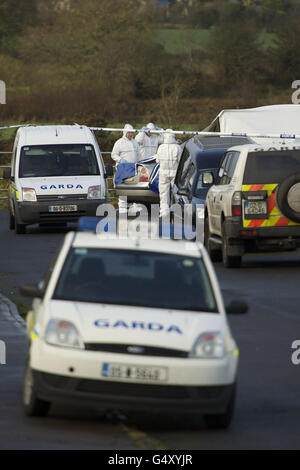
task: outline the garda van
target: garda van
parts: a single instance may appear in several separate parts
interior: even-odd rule
[[[11,168],[7,168],[4,176],[10,180],[8,192],[10,219],[9,228],[14,229],[17,234],[25,234],[26,226],[35,223],[46,224],[76,221],[81,216],[96,215],[97,206],[107,201],[108,188],[106,176],[112,176],[112,166],[104,166],[100,149],[92,131],[87,126],[72,125],[52,126],[28,126],[19,128],[14,143]]]

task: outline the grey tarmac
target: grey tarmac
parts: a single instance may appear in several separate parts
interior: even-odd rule
[[[77,448],[138,449],[142,448],[167,449],[298,449],[300,434],[300,365],[293,365],[291,359],[293,341],[300,339],[300,292],[299,285],[300,251],[280,254],[247,255],[241,269],[224,269],[220,263],[215,266],[226,300],[238,298],[248,301],[250,307],[249,314],[229,317],[230,324],[240,349],[240,362],[236,411],[234,420],[230,429],[221,431],[206,430],[200,418],[180,419],[174,416],[155,415],[155,409],[147,416],[131,416],[128,423],[113,424],[95,413],[77,409],[64,410],[54,409],[48,418],[29,419],[23,416],[21,406],[22,375],[26,358],[26,342],[17,325],[11,321],[8,327],[6,318],[1,315],[0,338],[7,341],[7,365],[0,366],[0,448],[22,448],[73,449]],[[38,283],[64,236],[66,229],[49,229],[32,226],[26,235],[16,235],[8,230],[8,213],[0,210],[0,292],[14,300],[20,283]]]

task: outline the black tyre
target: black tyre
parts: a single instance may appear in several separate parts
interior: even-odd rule
[[[242,256],[235,256],[229,255],[229,243],[228,238],[226,232],[225,224],[223,222],[222,229],[222,249],[223,265],[228,268],[238,268],[241,266]]]
[[[15,228],[15,218],[10,212],[9,215],[9,228],[10,230],[14,230]]]
[[[204,245],[210,257],[212,262],[221,262],[222,260],[222,251],[217,249],[213,249],[209,241],[210,236],[209,223],[208,219],[206,216],[204,223]]]
[[[235,386],[234,388],[225,412],[223,414],[205,415],[204,416],[204,420],[207,427],[211,429],[224,429],[229,427],[231,423],[233,416],[235,406],[236,388]]]
[[[26,225],[17,223],[16,221],[15,223],[15,233],[18,234],[25,234],[26,232]]]
[[[300,173],[296,173],[289,176],[282,181],[278,187],[276,195],[276,200],[279,208],[283,215],[294,222],[300,223]]]
[[[25,234],[26,232],[26,225],[19,222],[19,220],[17,214],[15,214],[15,221],[14,226],[16,235],[17,234]]]
[[[30,367],[29,363],[27,362],[24,378],[23,389],[23,407],[24,411],[27,416],[46,416],[50,408],[51,403],[43,400],[41,400],[37,397],[36,392],[34,381],[34,376]]]

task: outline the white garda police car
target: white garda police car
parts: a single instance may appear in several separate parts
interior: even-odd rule
[[[70,232],[66,236],[55,263],[39,286],[22,286],[21,293],[34,298],[32,311],[27,316],[28,334],[30,341],[24,383],[23,403],[26,415],[46,415],[52,403],[86,405],[104,409],[141,410],[154,410],[202,414],[209,427],[225,427],[229,425],[234,407],[238,360],[238,349],[228,325],[222,297],[212,264],[203,246],[195,242],[131,238],[125,239],[109,239],[95,233],[78,233]],[[228,313],[245,313],[248,305],[233,301],[227,308]]]

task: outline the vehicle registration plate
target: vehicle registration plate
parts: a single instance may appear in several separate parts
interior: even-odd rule
[[[49,213],[50,212],[74,212],[78,210],[78,209],[77,205],[58,205],[54,206],[48,206]]]
[[[267,201],[263,200],[265,201],[245,201],[244,204],[244,209],[245,215],[260,214],[258,215],[267,214]]]
[[[130,365],[111,363],[104,363],[102,367],[102,376],[104,377],[117,378],[128,379],[154,381],[159,382],[167,380],[167,368],[159,367],[146,367],[142,366]]]

